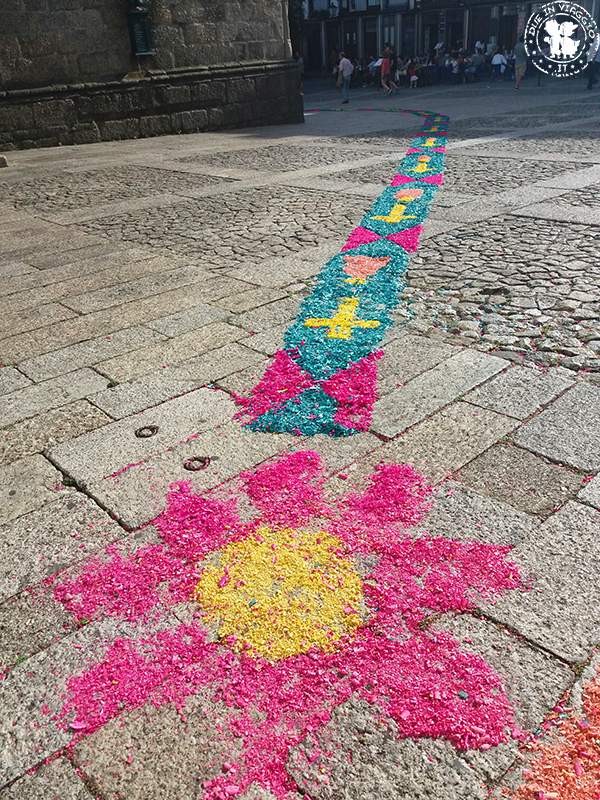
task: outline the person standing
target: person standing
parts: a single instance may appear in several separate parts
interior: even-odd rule
[[[492,81],[502,78],[507,64],[506,58],[502,52],[498,49],[493,56],[491,61],[492,69],[492,75],[491,77]]]
[[[527,66],[527,52],[524,43],[524,36],[520,36],[518,41],[513,50],[515,74],[515,89],[519,89],[526,72]]]
[[[409,79],[409,87],[412,89],[416,89],[418,84],[418,75],[416,62],[411,59],[407,67],[407,75]]]
[[[587,75],[588,79],[587,84],[587,89],[591,90],[598,81],[597,73],[600,68],[600,42],[598,42],[596,46],[596,50],[592,47],[590,51],[590,59],[587,68]]]
[[[346,56],[344,52],[340,52],[340,60],[338,66],[338,75],[341,80],[342,99],[342,103],[345,104],[349,103],[350,87],[352,75],[354,71],[354,67],[351,61]]]
[[[392,94],[393,91],[399,89],[392,79],[392,70],[393,62],[391,50],[387,45],[383,53],[381,68],[381,83],[382,87],[387,94]]]

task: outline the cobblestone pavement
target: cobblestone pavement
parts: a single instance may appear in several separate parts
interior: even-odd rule
[[[176,194],[199,189],[204,186],[224,183],[228,179],[205,175],[189,175],[138,166],[123,166],[97,170],[69,172],[19,182],[15,184],[0,184],[0,190],[2,197],[16,208],[32,208],[42,212],[75,209],[103,202],[133,199],[137,197],[163,193],[166,181],[170,192]]]
[[[423,90],[387,99],[357,92],[352,99],[382,113],[310,113],[304,125],[13,153],[0,178],[0,475],[1,800],[55,797],[83,800],[185,800],[203,796],[269,800],[283,793],[276,783],[240,788],[238,770],[252,725],[275,719],[255,755],[273,751],[294,797],[404,800],[510,798],[531,765],[531,741],[551,739],[550,719],[582,694],[600,638],[600,166],[598,94],[549,80],[539,89],[529,80],[520,93],[502,85]],[[447,179],[410,266],[406,291],[380,360],[379,397],[370,431],[340,440],[253,433],[234,420],[234,398],[254,387],[319,271],[378,194],[415,128],[415,117],[384,111],[411,102],[451,116]],[[378,495],[340,505],[353,537],[363,523],[382,550],[355,551],[351,562],[334,555],[337,582],[353,601],[339,607],[344,630],[360,632],[376,612],[391,606],[407,627],[389,633],[387,617],[369,649],[368,678],[350,683],[347,651],[306,656],[301,674],[270,664],[237,652],[235,639],[220,647],[225,673],[206,657],[229,613],[213,621],[200,650],[189,650],[200,594],[168,569],[190,569],[193,581],[223,566],[220,588],[228,587],[227,559],[234,559],[244,536],[226,545],[219,525],[231,528],[266,512],[260,500],[268,471],[244,485],[239,474],[302,450],[316,451],[321,458],[323,497],[310,481],[315,455],[279,462],[280,511],[291,526],[317,531],[330,524],[324,507],[364,488],[378,463],[412,463],[435,488],[426,519],[408,515],[409,538],[384,539],[390,523]],[[371,606],[367,579],[390,547],[417,547],[424,541],[426,553],[398,557],[408,571]],[[185,480],[216,503],[184,526],[174,504],[161,520],[169,484]],[[451,669],[426,647],[412,664],[412,645],[457,642]],[[392,701],[378,691],[397,669],[401,677]],[[337,95],[310,96],[310,107],[336,107]],[[311,734],[293,726],[307,708],[314,712]],[[501,720],[492,745],[480,736],[491,720]],[[454,583],[461,570],[470,576],[463,598]],[[237,497],[240,521],[219,501]],[[231,617],[234,622],[260,602],[254,597]],[[208,525],[213,533],[203,551],[197,538]],[[375,659],[384,640],[396,655]],[[419,727],[424,707],[432,709],[429,726]],[[477,577],[482,552],[490,552],[486,570]],[[252,550],[243,580],[252,581]],[[303,706],[291,690],[304,685]],[[335,704],[328,693],[343,686]],[[468,564],[456,560],[466,546]],[[441,563],[428,562],[439,547]]]
[[[356,215],[365,211],[369,201],[342,194],[283,186],[275,186],[236,192],[235,188],[228,194],[96,220],[86,223],[86,230],[100,233],[128,242],[133,242],[194,256],[202,262],[206,261],[217,267],[259,264],[268,256],[285,255],[339,236],[340,227],[350,228]],[[242,214],[250,223],[242,231],[234,222]],[[218,257],[229,259],[226,263],[216,264]]]

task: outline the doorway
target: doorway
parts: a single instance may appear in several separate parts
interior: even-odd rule
[[[376,17],[366,17],[364,20],[363,37],[364,57],[367,61],[372,57],[377,57],[379,54],[377,29],[378,25],[378,21]]]

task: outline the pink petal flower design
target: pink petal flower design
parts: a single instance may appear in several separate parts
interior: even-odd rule
[[[285,767],[292,749],[321,728],[339,705],[354,696],[369,702],[396,722],[400,737],[444,738],[459,749],[490,748],[509,738],[514,727],[513,712],[499,676],[482,658],[462,650],[459,641],[424,624],[431,615],[470,610],[476,598],[522,587],[522,580],[505,547],[415,534],[411,528],[421,522],[430,505],[432,488],[409,465],[379,464],[364,491],[351,493],[334,504],[326,502],[324,467],[316,451],[299,451],[276,459],[240,476],[242,486],[258,513],[249,523],[239,520],[234,500],[222,501],[195,494],[186,483],[172,485],[163,513],[153,522],[163,541],[127,556],[110,547],[102,560],[93,558],[79,575],[54,586],[55,595],[76,615],[90,617],[106,614],[143,622],[156,604],[188,602],[196,612],[193,621],[137,639],[117,638],[101,660],[69,679],[61,724],[72,732],[74,743],[124,712],[148,703],[184,705],[188,697],[204,689],[231,711],[223,725],[244,743],[241,757],[203,787],[206,800],[241,796],[254,781],[282,800],[298,789]]]

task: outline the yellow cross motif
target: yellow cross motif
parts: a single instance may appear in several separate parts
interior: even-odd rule
[[[383,221],[392,224],[398,223],[404,220],[411,219],[416,219],[415,215],[409,215],[405,214],[407,203],[399,203],[395,204],[387,215],[377,215],[373,217],[373,219]],[[408,201],[411,202],[412,198]]]
[[[427,172],[432,171],[427,165],[432,158],[428,156],[419,156],[417,160],[419,162],[416,167],[411,172],[418,173],[423,173]]]
[[[321,327],[325,327],[329,329],[327,335],[330,338],[345,339],[351,339],[353,328],[374,328],[379,327],[380,322],[376,320],[360,320],[356,318],[356,313],[359,303],[359,299],[351,297],[341,298],[339,306],[335,314],[332,318],[310,318],[305,321],[305,326],[313,328]]]
[[[423,146],[426,147],[434,147],[436,144],[437,139],[434,137],[431,137],[427,138]]]

